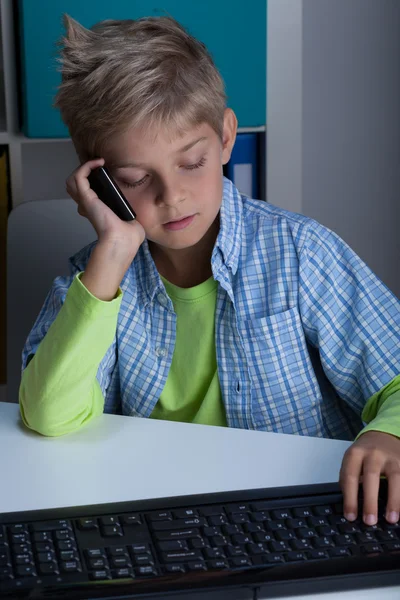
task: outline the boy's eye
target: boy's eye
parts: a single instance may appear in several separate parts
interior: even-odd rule
[[[135,182],[130,183],[128,182],[123,182],[123,185],[128,188],[134,188],[139,186],[145,183],[148,177],[148,175],[145,175],[143,178]]]
[[[197,163],[189,165],[186,165],[184,168],[188,170],[191,170],[196,169],[202,167],[205,163],[207,158],[203,157]]]

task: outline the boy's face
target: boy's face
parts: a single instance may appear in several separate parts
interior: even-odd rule
[[[183,137],[170,137],[167,132],[160,131],[154,132],[132,129],[110,140],[103,154],[105,162],[136,214],[139,222],[145,230],[147,239],[161,247],[176,250],[187,248],[199,242],[214,223],[219,212],[222,199],[222,165],[228,162],[235,139],[237,123],[233,110],[227,109],[224,117],[223,140],[219,138],[213,129],[206,123],[185,133]]]

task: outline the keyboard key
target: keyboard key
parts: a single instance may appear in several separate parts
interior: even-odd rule
[[[274,510],[270,511],[273,519],[278,520],[282,520],[292,518],[291,510],[287,509],[277,509],[279,510]]]
[[[14,577],[13,572],[11,567],[0,567],[0,583],[1,581],[5,581],[12,580]]]
[[[187,517],[191,517],[198,516],[198,512],[196,509],[190,508],[186,508],[188,509],[182,509],[174,511],[174,517],[177,519],[183,519]]]
[[[9,530],[11,534],[17,534],[19,533],[28,534],[28,529],[26,524],[14,524],[9,527]]]
[[[201,537],[200,530],[196,528],[191,529],[174,531],[167,532],[163,531],[154,533],[154,537],[159,541],[166,540],[180,539],[199,538]]]
[[[144,554],[135,554],[134,557],[134,561],[137,566],[150,564],[153,565],[154,563],[152,556],[148,553]]]
[[[88,568],[94,570],[100,570],[108,566],[108,561],[104,558],[90,558],[92,559],[88,559],[87,564],[88,564]],[[67,561],[70,562],[74,562],[72,561]]]
[[[270,519],[270,516],[268,512],[266,511],[259,511],[252,513],[251,517],[254,522],[262,522],[266,521]]]
[[[289,529],[293,529],[304,528],[308,527],[307,523],[305,519],[294,518],[292,519],[288,519],[286,522],[286,527]]]
[[[102,528],[103,527],[115,525],[119,525],[119,517],[117,516],[107,516],[103,517],[100,517],[99,521]]]
[[[135,543],[130,546],[131,551],[135,554],[145,554],[143,553],[149,552],[150,554],[150,548],[149,544],[141,543]]]
[[[32,549],[32,547],[30,543],[25,543],[23,544],[13,544],[11,548],[12,548],[12,551],[16,554],[22,554],[30,552]],[[42,551],[37,547],[41,544],[36,544],[35,548],[37,549],[35,550]],[[49,544],[49,549],[53,548],[52,544],[53,543]],[[0,557],[2,552],[0,548]],[[46,547],[43,551],[47,551]]]
[[[53,552],[47,552],[45,553],[38,553],[37,556],[37,560],[41,563],[49,563],[55,560],[55,553]]]
[[[111,557],[110,560],[110,564],[112,568],[117,569],[126,567],[130,567],[133,565],[132,564],[128,556],[117,556],[115,557]]]
[[[207,539],[199,538],[194,538],[189,541],[189,544],[192,549],[199,549],[204,548],[210,546],[209,542]]]
[[[150,513],[146,515],[149,520],[152,521],[160,521],[171,520],[172,518],[172,513],[169,511],[158,511]]]
[[[212,560],[208,561],[208,564],[209,568],[214,569],[227,569],[229,566],[227,562],[223,560],[219,559],[215,559],[217,560]]]
[[[76,560],[72,561],[61,561],[60,566],[60,570],[65,573],[77,572],[81,572],[81,568],[80,561]]]
[[[69,540],[66,541],[57,541],[56,544],[59,551],[72,550],[77,550],[76,542]]]
[[[141,525],[142,521],[139,515],[135,514],[130,514],[128,515],[123,515],[121,519],[124,526],[134,526]]]
[[[204,550],[204,554],[207,559],[212,559],[225,558],[225,554],[223,550],[219,548],[207,548]]]
[[[294,551],[292,552],[288,552],[285,556],[285,557],[288,562],[301,561],[307,560],[307,557],[305,553],[301,552]]]
[[[317,537],[317,534],[315,530],[308,528],[304,527],[300,527],[296,532],[297,535],[301,538],[310,538]],[[332,533],[337,533],[334,529]],[[324,535],[328,535],[330,534],[326,534]]]
[[[56,541],[57,540],[62,541],[70,539],[74,539],[74,536],[72,531],[68,530],[59,530],[55,532]]]
[[[186,540],[174,540],[176,541],[171,541],[159,542],[158,545],[159,550],[163,552],[178,550],[188,550],[188,544]]]
[[[307,553],[309,558],[313,560],[315,560],[324,559],[329,557],[328,552],[323,550],[313,550]]]
[[[314,507],[314,514],[317,516],[327,516],[333,514],[333,509],[329,506],[318,506]]]
[[[241,503],[237,503],[233,504],[228,504],[225,508],[227,514],[238,513],[242,513],[251,512],[250,506],[248,503],[244,503],[240,504]]]
[[[89,573],[90,579],[98,581],[99,580],[108,580],[112,577],[111,576],[108,570],[103,569],[101,570],[92,571]]]
[[[213,506],[203,507],[199,509],[199,514],[203,516],[203,517],[207,517],[215,515],[219,515],[224,513],[224,508],[220,505],[217,505]]]
[[[34,542],[52,542],[52,536],[51,532],[38,532],[33,535],[33,538]],[[26,541],[28,540],[23,540]]]
[[[311,517],[313,514],[312,509],[308,507],[299,507],[292,509],[293,516],[299,518]]]
[[[267,548],[266,544],[260,543],[258,544],[248,544],[247,547],[248,553],[253,556],[260,555],[266,552]]]
[[[14,556],[16,565],[28,565],[33,564],[33,561],[32,554],[19,554]],[[5,564],[1,566],[7,566],[9,565]]]
[[[39,573],[42,575],[58,575],[59,573],[58,565],[54,562],[50,563],[40,563],[38,569]]]
[[[155,576],[158,574],[156,570],[153,566],[140,566],[140,567],[136,569],[136,574],[139,576],[151,576],[151,575]]]
[[[87,549],[85,552],[87,558],[94,558],[105,557],[105,553],[104,549],[100,548],[95,548],[97,549]]]
[[[349,556],[352,554],[350,549],[346,547],[339,547],[337,548],[332,548],[328,550],[329,556],[333,558],[341,557],[345,556]]]
[[[290,541],[290,544],[293,550],[300,551],[310,549],[314,548],[313,547],[309,539],[295,539]]]
[[[269,543],[269,547],[270,549],[273,553],[286,551],[290,551],[290,547],[287,542],[283,541],[273,541]]]
[[[289,530],[283,529],[276,531],[275,536],[276,540],[280,541],[291,540],[295,538],[295,536],[294,532]]]
[[[227,547],[225,551],[227,556],[230,557],[236,557],[246,555],[245,549],[240,546],[227,546]],[[260,549],[260,553],[262,552]]]
[[[206,571],[207,569],[207,564],[203,561],[190,561],[187,563],[187,567],[189,571]]]
[[[234,513],[230,515],[231,522],[235,524],[239,524],[250,523],[250,516],[246,513]],[[213,517],[209,518],[212,519]]]
[[[93,518],[82,518],[78,520],[78,528],[81,530],[94,530],[98,529],[98,524],[97,519]]]
[[[16,567],[16,572],[17,576],[22,577],[26,577],[35,576],[37,575],[35,567],[31,565],[21,565]]]
[[[235,568],[241,567],[252,566],[252,562],[250,558],[246,556],[242,556],[244,557],[239,557],[231,558],[229,562],[232,567]]]
[[[261,543],[266,542],[275,541],[275,536],[271,533],[256,532],[253,536],[255,541]]]
[[[265,529],[269,531],[276,531],[282,529],[286,529],[286,526],[284,521],[272,521],[272,520],[265,523]]]
[[[383,545],[382,547],[385,552],[391,552],[400,551],[400,541],[395,541],[397,542],[390,542]]]
[[[52,541],[48,541],[50,542],[39,542],[35,544],[34,548],[36,552],[47,552],[54,551],[54,545]],[[14,547],[14,552],[17,552],[15,545]],[[27,548],[28,548],[28,546],[24,546]],[[22,544],[21,546],[24,547]],[[29,548],[31,548],[30,545]]]
[[[59,554],[60,559],[67,562],[80,559],[76,551],[61,551]]]
[[[320,538],[314,538],[312,541],[313,546],[317,549],[333,547],[335,546],[333,539],[329,537],[322,537]]]
[[[167,563],[172,562],[179,562],[199,559],[202,558],[202,554],[200,550],[191,550],[187,551],[181,551],[161,553],[162,561]]]
[[[109,525],[102,527],[101,532],[102,536],[105,537],[119,537],[123,536],[123,531],[121,527],[121,525],[117,524],[115,525]]]
[[[334,541],[337,546],[348,546],[356,543],[353,535],[348,534],[344,534],[346,535],[339,535],[333,536]]]
[[[47,532],[60,530],[67,529],[71,529],[71,525],[70,521],[66,520],[52,520],[50,521],[46,521],[36,522],[32,523],[31,527],[34,532]]]
[[[207,522],[205,518],[193,517],[183,519],[178,519],[171,521],[156,521],[152,522],[152,528],[155,532],[175,529],[177,530],[182,529],[189,529],[193,527],[203,527],[207,526]]]
[[[284,559],[283,555],[276,553],[267,553],[269,554],[262,555],[261,560],[262,558],[262,564],[277,564],[285,562]],[[258,558],[260,557],[254,557],[253,560],[253,564]]]
[[[177,572],[185,573],[186,570],[185,569],[184,565],[180,563],[175,563],[177,564],[170,564],[165,566],[165,572],[170,573],[179,573]]]
[[[123,546],[111,546],[106,548],[106,549],[110,556],[123,556],[127,555],[127,548]],[[147,551],[147,545],[140,545],[140,548],[142,548],[141,552],[143,552]]]
[[[382,553],[383,549],[381,545],[377,543],[371,543],[369,544],[365,544],[362,548],[363,553],[368,554]]]
[[[133,570],[130,568],[126,567],[124,568],[120,568],[112,571],[112,577],[117,579],[124,578],[134,578],[135,576]]]
[[[213,515],[215,516],[211,516],[208,518],[208,522],[210,526],[220,526],[228,523],[228,519],[226,515]],[[231,519],[235,524],[236,522],[237,521],[233,520],[234,515],[231,515]],[[198,526],[203,526],[200,524],[198,524]],[[206,524],[204,520],[204,525]],[[243,521],[238,521],[241,522]]]

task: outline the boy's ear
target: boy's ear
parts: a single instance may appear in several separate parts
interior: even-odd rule
[[[229,161],[234,144],[236,139],[237,127],[238,124],[236,116],[233,110],[226,107],[224,115],[222,149],[222,164],[225,165]]]

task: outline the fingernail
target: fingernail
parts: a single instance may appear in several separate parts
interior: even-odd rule
[[[345,517],[348,521],[352,521],[356,520],[356,515],[353,513],[347,513],[344,515]]]
[[[364,520],[366,524],[371,525],[371,526],[376,524],[376,519],[375,515],[371,514],[367,514],[369,515],[364,516]]]
[[[397,523],[399,519],[399,513],[395,511],[393,511],[391,512],[386,514],[386,520],[392,523]]]

